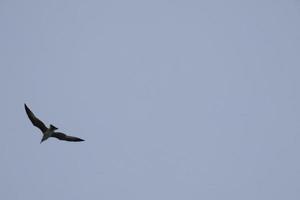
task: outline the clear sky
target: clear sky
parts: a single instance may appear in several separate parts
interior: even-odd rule
[[[153,0],[149,1],[127,0],[102,1],[56,0],[51,1],[29,0],[0,0],[0,111],[1,129],[0,152],[0,199],[7,200],[99,199],[108,200],[263,200],[300,200],[300,55],[300,2],[296,0],[253,0],[249,1],[225,0]],[[51,138],[40,145],[41,135],[38,129],[32,126],[24,111],[24,102],[47,124],[53,123],[60,131],[86,139],[81,143],[68,143]]]

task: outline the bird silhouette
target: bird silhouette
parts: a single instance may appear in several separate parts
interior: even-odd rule
[[[43,134],[43,138],[42,138],[40,143],[41,143],[46,140],[50,137],[54,137],[60,140],[63,140],[73,142],[78,142],[85,141],[82,139],[77,137],[71,136],[65,134],[60,132],[58,132],[54,131],[58,129],[58,128],[51,124],[50,125],[48,129],[43,122],[35,116],[33,112],[28,108],[26,104],[24,104],[26,113],[27,113],[28,118],[29,118],[33,125],[40,129]]]

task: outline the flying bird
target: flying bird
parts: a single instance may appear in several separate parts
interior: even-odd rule
[[[85,141],[82,139],[77,137],[71,136],[69,136],[65,134],[60,132],[58,132],[54,131],[58,129],[58,128],[51,124],[50,125],[48,129],[43,122],[34,115],[32,111],[28,108],[26,104],[24,104],[25,108],[25,110],[29,118],[33,125],[40,129],[43,135],[43,136],[40,143],[41,143],[46,140],[50,137],[54,137],[60,140],[70,141],[72,142],[76,142]]]

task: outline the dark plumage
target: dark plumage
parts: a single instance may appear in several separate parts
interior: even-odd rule
[[[40,129],[43,134],[43,137],[41,141],[42,142],[50,137],[54,137],[60,140],[70,141],[72,142],[76,142],[85,141],[82,139],[77,137],[71,136],[69,136],[63,133],[59,132],[55,132],[58,128],[50,124],[50,126],[48,129],[43,122],[34,115],[32,111],[28,108],[26,104],[24,104],[25,108],[25,110],[29,118],[33,125]]]

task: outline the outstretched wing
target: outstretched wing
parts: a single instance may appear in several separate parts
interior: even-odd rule
[[[63,133],[59,132],[55,132],[50,136],[53,137],[54,137],[60,140],[70,141],[72,142],[76,142],[85,141],[82,139],[77,137],[71,136],[69,136]]]
[[[32,111],[28,108],[26,104],[24,104],[26,112],[29,118],[33,125],[37,127],[44,133],[47,129],[47,128],[44,123],[35,116]]]

